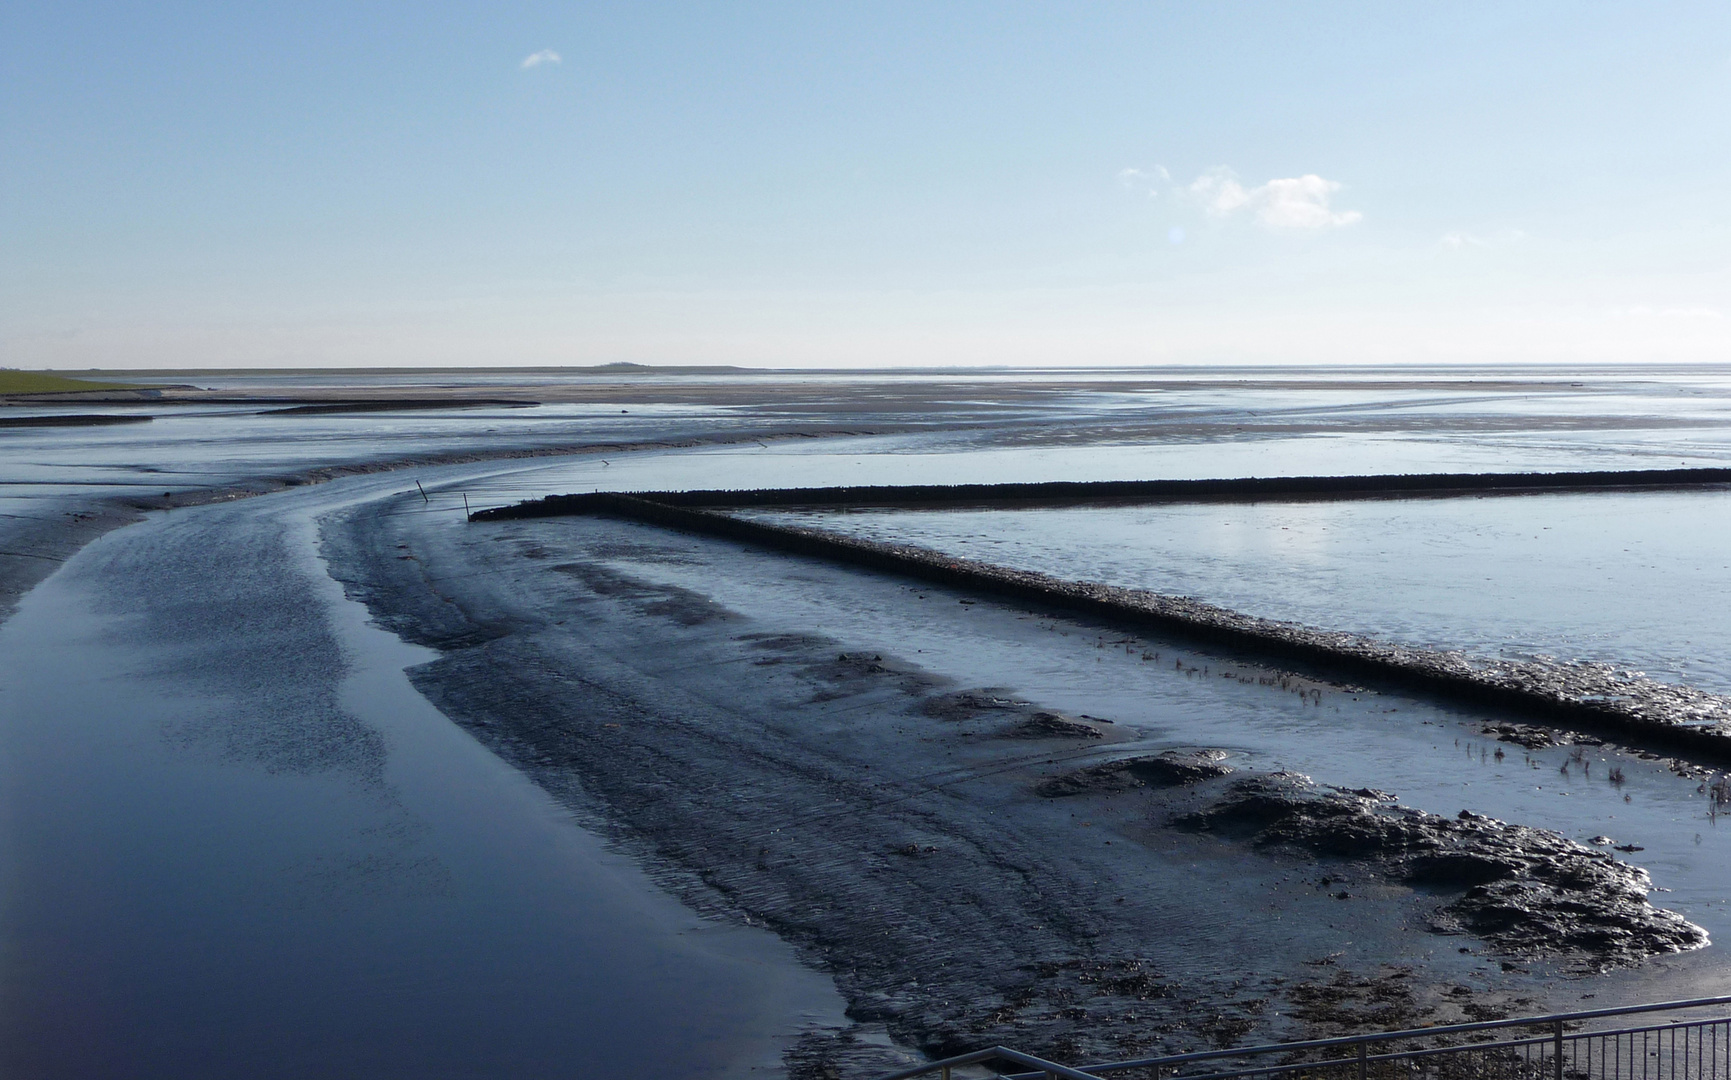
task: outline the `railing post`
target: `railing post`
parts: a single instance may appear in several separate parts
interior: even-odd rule
[[[1554,1042],[1554,1080],[1563,1080],[1564,1074],[1563,1057],[1564,1021],[1559,1019],[1555,1021]]]
[[[1358,1045],[1358,1080],[1367,1080],[1367,1043],[1360,1042]]]

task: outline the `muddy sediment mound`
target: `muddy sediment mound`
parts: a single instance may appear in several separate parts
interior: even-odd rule
[[[1016,739],[1089,738],[1102,738],[1104,733],[1100,729],[1085,721],[1068,717],[1059,713],[1047,711],[1037,711],[1020,721],[1005,727],[997,733],[999,737]]]
[[[1056,711],[1039,709],[1032,703],[1001,695],[989,689],[972,689],[931,695],[920,707],[922,714],[936,719],[958,722],[993,719],[1008,721],[989,733],[996,738],[1029,740],[1102,738],[1105,734],[1100,725],[1112,725],[1112,720],[1087,715],[1073,716]]]
[[[1646,871],[1548,830],[1512,824],[1464,810],[1454,819],[1399,805],[1393,795],[1375,790],[1323,787],[1298,774],[1278,773],[1239,780],[1207,808],[1177,817],[1175,826],[1245,839],[1257,846],[1295,848],[1310,854],[1366,862],[1389,879],[1435,891],[1462,893],[1436,910],[1432,927],[1441,932],[1472,933],[1505,953],[1528,956],[1578,954],[1601,966],[1627,965],[1657,954],[1690,950],[1707,945],[1707,933],[1675,913],[1653,906],[1647,898],[1652,886]]]
[[[1228,775],[1234,770],[1223,762],[1226,752],[1213,749],[1183,751],[1169,750],[1157,755],[1127,758],[1096,765],[1044,781],[1035,788],[1037,794],[1050,798],[1087,794],[1103,794],[1145,787],[1178,787]]]

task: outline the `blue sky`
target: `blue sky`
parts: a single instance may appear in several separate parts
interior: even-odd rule
[[[704,363],[803,365],[1731,361],[1731,7],[1723,4],[872,4],[868,5],[48,4],[0,0],[0,364],[17,367]]]

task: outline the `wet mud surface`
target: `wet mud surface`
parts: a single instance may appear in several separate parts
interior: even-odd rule
[[[1455,817],[1452,800],[1423,832],[1438,848],[1332,853],[1341,836],[1412,810],[1349,786],[1382,781],[1358,766],[1300,763],[1319,783],[1288,792],[1282,820],[1253,825],[1222,818],[1245,783],[1287,783],[1277,753],[1246,751],[1232,734],[1247,713],[1167,730],[1128,709],[1031,691],[1002,658],[990,676],[939,673],[913,636],[836,631],[838,610],[812,617],[724,603],[729,574],[766,558],[796,575],[822,576],[796,559],[692,552],[648,531],[593,521],[554,530],[442,530],[421,505],[386,501],[327,525],[326,548],[377,619],[442,657],[415,672],[415,684],[485,745],[610,837],[692,907],[722,920],[769,927],[835,980],[851,1005],[852,1026],[806,1030],[785,1056],[792,1076],[868,1075],[930,1052],[1001,1041],[1073,1060],[1488,1017],[1597,996],[1674,997],[1663,973],[1715,975],[1659,952],[1649,983],[1626,964],[1647,950],[1688,946],[1690,931],[1655,914],[1666,903],[1701,918],[1700,881],[1690,904],[1660,898],[1642,909],[1625,868],[1649,859],[1656,881],[1676,884],[1678,847],[1650,828],[1652,817],[1595,824],[1622,841],[1586,844],[1631,918],[1656,928],[1623,940],[1569,935],[1584,921],[1573,910],[1510,934],[1490,920],[1507,897],[1456,909],[1478,887],[1520,886],[1523,911],[1564,910],[1579,891],[1580,839]],[[464,398],[629,405],[494,431],[486,416],[452,438],[447,428],[341,429],[304,414],[291,425],[308,443],[279,442],[243,461],[228,458],[227,441],[250,442],[267,417],[177,427],[174,406],[310,405],[340,415],[424,393],[430,408],[410,411],[438,421],[453,389],[194,390],[183,386],[115,395],[165,422],[83,432],[13,431],[14,487],[85,493],[31,498],[36,505],[0,523],[0,617],[7,604],[102,532],[143,514],[404,467],[586,454],[572,462],[585,483],[605,488],[623,470],[600,457],[649,450],[649,479],[696,485],[1241,474],[1321,432],[1359,449],[1301,457],[1305,469],[1643,468],[1682,459],[1718,466],[1720,423],[1584,405],[1579,416],[1424,415],[1461,397],[1460,380],[1262,380],[1262,403],[1215,400],[1219,380],[1052,378],[1027,387],[952,379],[940,386],[799,379],[596,380],[563,392],[530,380],[514,391],[471,383]],[[253,716],[163,726],[176,752],[263,771],[273,782],[331,782],[376,793],[382,747],[370,729],[347,722],[323,687],[345,661],[324,637],[287,651],[270,642],[292,625],[307,584],[260,571],[284,552],[268,524],[207,560],[220,584],[194,573],[162,576],[165,624],[199,630],[163,635],[170,675],[211,693],[228,684],[264,702]],[[874,452],[864,441],[799,472],[805,439],[902,431],[928,459],[908,474],[886,453],[845,471],[843,459]],[[1237,664],[1213,680],[1271,697],[1315,693],[1314,717],[1351,688]],[[1500,716],[1482,730],[1547,761],[1596,742]],[[1197,700],[1207,661],[1185,654],[1162,709]],[[1651,770],[1707,796],[1731,780],[1680,761]],[[1420,855],[1465,851],[1475,870],[1418,881]],[[1562,397],[1574,391],[1528,379],[1476,384],[1474,393]],[[1554,446],[1534,432],[1630,433],[1629,442]],[[520,984],[495,998],[525,1031],[547,1030],[528,1013]],[[1172,409],[1173,397],[1119,409],[1121,394],[1202,394],[1203,407]],[[583,486],[508,479],[498,501]],[[860,583],[868,600],[925,603],[907,586]],[[951,450],[1081,450],[1079,457],[979,457]],[[1002,603],[941,597],[979,622],[1002,616]],[[1419,439],[1362,461],[1365,436]],[[1350,409],[1300,398],[1321,389],[1356,396]],[[696,407],[639,421],[639,403]],[[126,454],[90,439],[143,434]],[[735,445],[777,451],[749,456],[703,452]]]
[[[1171,745],[1111,718],[1052,708],[1008,688],[955,683],[892,649],[761,624],[696,589],[655,582],[610,559],[680,570],[680,548],[641,543],[641,530],[597,520],[413,531],[400,519],[358,516],[326,522],[325,547],[352,592],[387,627],[442,654],[411,677],[440,709],[645,860],[663,882],[699,910],[772,928],[837,981],[855,1027],[808,1033],[788,1059],[796,1075],[866,1075],[894,1064],[873,1032],[930,1055],[1001,1043],[1073,1061],[1523,1012],[1554,991],[1558,974],[1598,971],[1704,943],[1700,929],[1648,902],[1646,871],[1554,833],[1474,816],[1449,818],[1405,807],[1378,792],[1329,788],[1213,747]],[[1225,956],[1258,956],[1250,970]]]
[[[142,515],[134,509],[106,501],[59,499],[42,499],[20,506],[20,512],[0,514],[0,622],[13,613],[18,600],[90,541],[115,528],[139,520]]]
[[[1235,770],[1223,761],[1227,756],[1225,751],[1206,749],[1189,751],[1167,750],[1157,755],[1125,758],[1087,767],[1078,771],[1042,782],[1036,789],[1043,796],[1055,798],[1086,794],[1110,794],[1145,787],[1183,786],[1231,774]]]
[[[993,564],[913,545],[860,538],[810,527],[745,520],[714,511],[691,510],[646,498],[605,494],[526,504],[477,516],[490,521],[570,513],[605,514],[700,533],[706,533],[1072,610],[1313,664],[1338,676],[1377,679],[1468,700],[1518,708],[1564,722],[1724,760],[1731,759],[1731,697],[1695,687],[1665,682],[1607,663],[1538,657],[1518,660],[1482,657],[1455,650],[1440,650],[1247,614],[1188,597],[1095,582],[1068,580],[1033,571]]]

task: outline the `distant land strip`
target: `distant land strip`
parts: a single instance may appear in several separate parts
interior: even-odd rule
[[[951,588],[1007,598],[1284,661],[1347,678],[1416,690],[1476,705],[1520,711],[1577,730],[1611,736],[1637,745],[1731,764],[1731,699],[1689,686],[1662,682],[1603,663],[1539,660],[1513,661],[1399,644],[1352,633],[1251,616],[1187,597],[1050,576],[954,556],[922,547],[850,537],[820,529],[752,521],[713,510],[671,504],[668,496],[595,493],[555,497],[475,512],[470,521],[495,521],[589,514],[617,517],[893,573]],[[1591,487],[1680,486],[1674,479],[1664,484],[1628,484],[1627,477],[1715,475],[1717,480],[1692,479],[1691,483],[1726,483],[1727,469],[1561,475],[1624,478]],[[980,485],[984,488],[1044,488],[1049,485]]]
[[[857,507],[906,506],[1054,506],[1096,503],[1174,502],[1282,498],[1375,498],[1395,496],[1443,496],[1540,491],[1585,491],[1699,487],[1731,484],[1731,467],[1647,470],[1274,477],[1218,479],[874,486],[640,492],[635,495],[665,505],[691,508],[825,506]],[[595,494],[554,495],[541,500],[482,512],[500,517],[552,516],[584,512],[584,501],[596,498]]]

